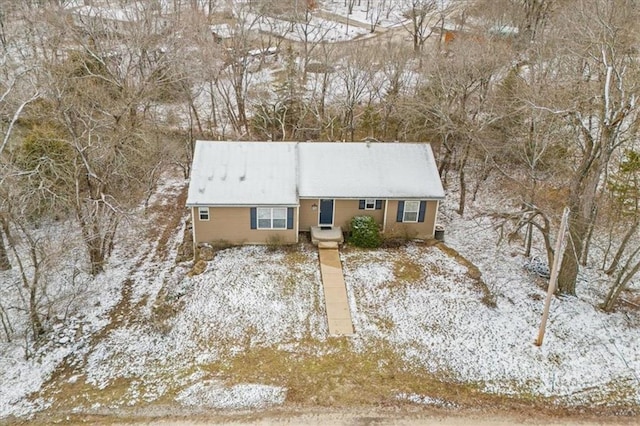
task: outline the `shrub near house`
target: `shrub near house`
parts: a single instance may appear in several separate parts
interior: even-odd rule
[[[382,241],[379,230],[379,227],[372,216],[354,216],[351,221],[349,244],[350,243],[358,247],[369,248],[376,248],[380,246]]]

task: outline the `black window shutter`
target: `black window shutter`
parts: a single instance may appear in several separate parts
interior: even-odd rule
[[[293,229],[294,221],[294,208],[290,207],[288,208],[287,209],[287,229]]]
[[[375,209],[378,210],[382,209],[382,200],[376,200],[375,203]]]
[[[426,206],[426,201],[420,201],[419,213],[418,218],[418,222],[424,222],[425,218]]]
[[[251,229],[257,229],[257,210],[254,206],[254,208],[250,208],[250,223]]]
[[[365,208],[365,200],[359,200],[359,208],[360,210],[364,210]]]
[[[397,222],[401,222],[403,221],[404,205],[404,201],[398,201],[397,217],[396,220]]]

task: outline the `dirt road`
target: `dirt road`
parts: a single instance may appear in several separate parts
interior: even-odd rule
[[[602,425],[621,426],[636,425],[640,423],[640,417],[599,417],[574,415],[566,417],[558,417],[539,415],[528,412],[520,413],[488,413],[480,411],[462,411],[395,409],[327,409],[317,410],[289,410],[231,415],[203,415],[179,417],[175,416],[141,420],[131,419],[122,419],[122,425],[141,424],[148,424],[169,426],[178,425],[192,426],[217,424],[239,426],[258,426],[303,425],[314,426],[325,425],[348,426],[428,426],[432,425],[449,426],[493,426],[522,425],[562,425],[591,426]],[[108,421],[109,424],[120,424]]]

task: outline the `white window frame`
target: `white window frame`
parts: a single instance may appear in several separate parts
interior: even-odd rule
[[[365,210],[375,210],[376,206],[376,200],[374,199],[365,199]],[[371,207],[368,206],[372,205],[371,206]]]
[[[198,207],[198,217],[200,221],[209,221],[210,219],[210,212],[209,207]],[[206,218],[202,217],[205,216],[206,216]]]
[[[403,218],[403,222],[410,223],[417,223],[419,218],[420,202],[421,201],[416,201],[412,200],[410,201],[405,201],[404,203]],[[415,215],[415,220],[411,220],[407,219],[407,213],[411,213],[410,214],[414,213]],[[409,208],[412,207],[415,206],[415,208]]]
[[[256,210],[256,229],[261,230],[287,230],[287,223],[288,209],[285,207],[257,207]],[[281,227],[275,227],[273,222],[277,220],[284,220],[284,225]],[[276,217],[275,212],[280,212],[280,211],[284,212],[284,217]],[[261,226],[261,220],[264,221],[269,220],[269,226]]]

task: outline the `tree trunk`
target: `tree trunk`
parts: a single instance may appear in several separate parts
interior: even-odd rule
[[[216,99],[214,93],[214,87],[213,82],[209,82],[209,88],[211,108],[211,119],[209,127],[209,131],[212,137],[217,133],[218,125],[218,121],[217,104]]]
[[[575,295],[576,283],[580,261],[591,221],[595,217],[592,213],[595,206],[597,190],[604,169],[609,162],[615,132],[609,127],[604,127],[598,140],[589,139],[589,145],[573,178],[570,186],[571,194],[569,198],[570,217],[569,226],[569,241],[565,248],[561,267],[558,279],[558,292],[562,294]]]
[[[90,239],[86,243],[89,256],[90,268],[90,272],[93,277],[104,271],[104,258],[103,253],[100,248],[100,242],[97,238],[93,237],[89,237]]]
[[[459,172],[460,195],[459,203],[459,207],[457,211],[457,213],[461,216],[463,216],[466,203],[466,185],[464,168],[462,168]]]
[[[461,216],[463,216],[466,204],[466,188],[465,171],[466,165],[468,158],[471,144],[467,143],[463,156],[460,163],[459,170],[459,175],[460,195],[458,213]]]
[[[609,220],[608,238],[606,247],[603,254],[602,259],[601,269],[605,271],[608,259],[613,243],[615,224],[616,222],[613,220]]]
[[[630,281],[640,269],[640,261],[637,261],[631,270],[628,269],[633,259],[640,249],[639,246],[629,258],[622,269],[619,272],[616,279],[609,292],[602,307],[606,312],[611,312],[616,304],[620,294],[626,287]]]
[[[577,279],[579,259],[582,252],[582,245],[587,232],[587,227],[584,218],[580,217],[580,213],[575,207],[570,210],[571,218],[569,222],[569,240],[565,248],[563,258],[558,277],[558,292],[564,294],[575,295],[576,281]]]
[[[10,321],[10,319],[6,312],[6,310],[0,302],[0,321],[2,324],[3,329],[5,333],[6,339],[7,342],[11,342],[14,331],[14,329]]]
[[[77,210],[77,215],[80,225],[85,245],[89,259],[90,272],[93,277],[104,271],[103,265],[105,260],[104,253],[102,249],[102,239],[100,236],[100,229],[97,222],[98,218],[94,217],[99,213],[95,212],[87,213],[88,217],[85,216],[81,210]]]
[[[0,231],[0,270],[3,270],[2,271],[11,269],[11,265],[8,258],[7,252],[3,235],[4,232]],[[6,225],[5,221],[2,221],[2,229],[4,229]]]
[[[581,255],[580,264],[582,266],[586,266],[588,258],[589,251],[594,230],[597,217],[597,210],[598,212],[597,206],[592,210],[592,214],[591,216],[586,238],[585,241],[583,251]]]
[[[524,254],[527,258],[531,256],[532,240],[533,227],[532,223],[529,222],[527,225],[525,237],[525,254]]]
[[[472,202],[476,202],[477,194],[482,183],[486,182],[490,175],[493,167],[489,165],[489,159],[487,154],[483,166],[483,170],[480,178],[476,179],[476,183],[473,190],[472,197]]]
[[[624,236],[622,241],[612,260],[610,265],[605,272],[608,276],[609,275],[613,274],[617,268],[620,261],[623,255],[629,241],[638,228],[640,222],[636,219],[631,227]]]
[[[233,82],[233,88],[236,102],[237,112],[237,126],[236,130],[239,132],[248,132],[248,124],[246,112],[246,106],[244,92],[244,81],[246,69],[244,64],[236,64],[232,66],[234,71]]]
[[[452,156],[452,150],[448,146],[445,138],[445,142],[441,145],[445,152],[440,163],[439,167],[438,172],[442,180],[443,187],[446,189],[447,187],[447,178]]]
[[[44,328],[42,324],[38,310],[37,304],[38,292],[37,293],[38,284],[35,278],[31,285],[29,291],[29,314],[30,322],[33,334],[34,341],[37,341],[44,333]]]

